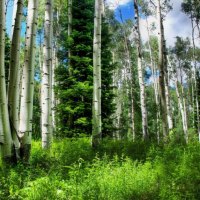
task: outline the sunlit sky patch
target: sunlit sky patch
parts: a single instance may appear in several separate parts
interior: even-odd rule
[[[168,13],[167,17],[164,23],[165,29],[165,33],[167,41],[167,45],[169,46],[174,44],[175,38],[177,35],[185,38],[186,37],[191,37],[191,28],[190,21],[189,17],[182,13],[181,8],[181,4],[182,0],[171,0],[171,2],[173,6],[173,10]],[[108,5],[110,9],[115,10],[115,15],[117,20],[121,22],[119,15],[119,8],[122,12],[123,18],[124,21],[128,19],[133,19],[134,15],[133,2],[133,0],[106,0],[106,4]],[[13,8],[12,5],[12,1],[10,1],[7,12],[6,21],[7,32],[10,36],[11,29],[12,17],[12,12]],[[142,36],[144,41],[148,39],[147,38],[146,24],[145,20],[141,20],[141,26]],[[149,17],[149,23],[155,22],[155,18],[151,17]],[[156,32],[155,32],[151,34],[156,34]]]

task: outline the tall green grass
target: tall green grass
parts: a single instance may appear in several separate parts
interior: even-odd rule
[[[30,166],[24,166],[21,164],[11,168],[2,168],[0,174],[0,199],[5,200],[13,199],[42,200],[66,199],[73,200],[97,200],[130,200],[134,199],[139,200],[154,200],[159,199],[163,200],[200,199],[200,144],[196,143],[192,143],[187,146],[171,144],[165,146],[161,146],[146,144],[142,142],[136,143],[125,141],[117,141],[105,140],[97,150],[91,149],[89,139],[67,139],[59,141],[55,141],[53,147],[50,151],[42,151],[40,142],[37,141],[33,142],[32,154]]]

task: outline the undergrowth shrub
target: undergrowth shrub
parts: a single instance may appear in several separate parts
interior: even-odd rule
[[[30,165],[26,166],[19,163],[17,166],[4,168],[0,166],[0,199],[4,200],[15,199],[36,200],[45,199],[50,200],[54,199],[85,200],[95,199],[106,200],[146,200],[165,200],[200,199],[200,144],[194,142],[188,145],[182,144],[175,144],[174,141],[166,145],[148,144],[141,142],[136,143],[125,141],[118,141],[104,140],[100,146],[95,150],[91,148],[90,139],[84,138],[82,139],[65,139],[61,141],[55,141],[51,150],[45,151],[41,149],[41,143],[37,141],[33,142],[32,154]]]

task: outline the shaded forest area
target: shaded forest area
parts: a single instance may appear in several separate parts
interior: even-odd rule
[[[122,9],[123,1],[83,0],[16,0],[10,1],[0,0],[0,152],[1,156],[0,165],[0,199],[26,199],[31,200],[50,199],[85,199],[120,200],[135,199],[162,200],[200,199],[200,119],[199,115],[200,93],[200,4],[199,0],[180,0],[181,4],[180,12],[184,13],[190,21],[191,36],[185,38],[177,35],[173,45],[168,45],[165,26],[169,14],[173,9],[173,1],[167,0],[133,0],[131,9],[134,17],[129,20]],[[7,27],[8,12],[12,8],[12,27]]]

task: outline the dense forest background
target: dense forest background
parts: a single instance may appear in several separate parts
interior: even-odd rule
[[[169,43],[166,34],[165,24],[174,5],[170,0],[139,0],[127,1],[131,6],[132,18],[127,19],[127,15],[124,11],[124,1],[82,0],[18,0],[10,1],[0,0],[0,152],[1,156],[0,167],[0,199],[28,199],[32,200],[49,199],[103,199],[107,200],[126,199],[200,199],[200,114],[200,2],[196,0],[180,0],[181,6],[180,11],[191,21],[187,30],[191,30],[191,35],[185,38],[178,35],[173,39],[173,44]],[[12,27],[8,27],[7,19],[12,20]],[[7,16],[12,11],[13,17]]]

